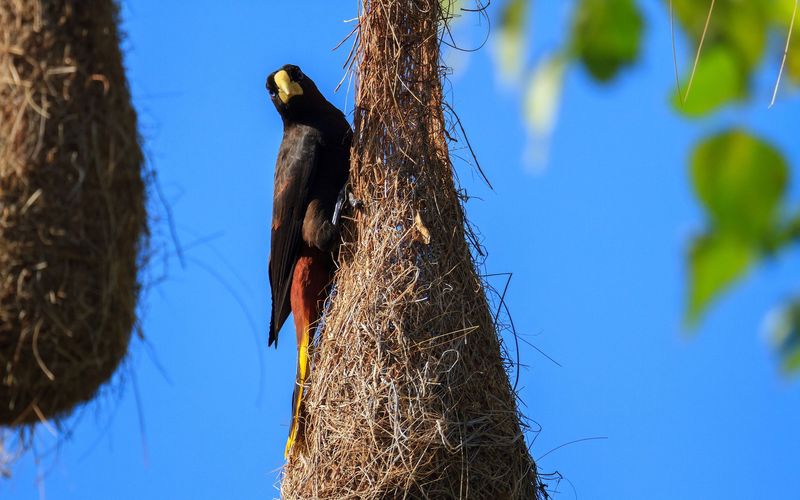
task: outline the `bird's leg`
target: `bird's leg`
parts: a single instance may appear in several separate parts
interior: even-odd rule
[[[334,226],[338,226],[341,214],[345,199],[345,194],[347,191],[347,184],[344,185],[340,191],[338,195],[334,210],[333,216],[331,221]]]
[[[338,227],[341,216],[341,212],[345,203],[349,204],[351,208],[358,209],[363,206],[363,202],[355,197],[349,187],[349,183],[346,183],[339,192],[332,219],[332,224]]]
[[[306,243],[323,251],[329,251],[333,250],[338,240],[342,215],[346,202],[355,209],[364,205],[350,193],[347,184],[339,191],[332,215],[329,210],[325,210],[321,201],[317,199],[311,201],[307,207],[302,228],[302,237]]]
[[[338,240],[339,226],[331,220],[337,216],[331,217],[330,211],[324,210],[323,205],[319,200],[312,200],[307,208],[302,228],[302,236],[304,241],[308,244],[322,251],[331,251]]]

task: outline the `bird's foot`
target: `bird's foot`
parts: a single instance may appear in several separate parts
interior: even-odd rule
[[[352,209],[360,209],[364,206],[363,202],[355,197],[349,189],[349,184],[346,184],[341,190],[337,198],[333,216],[331,221],[333,225],[338,227],[341,217],[341,213],[345,203],[349,204]]]
[[[353,193],[348,190],[347,195],[350,206],[354,209],[359,209],[363,208],[364,204],[363,201],[357,198],[353,195]]]

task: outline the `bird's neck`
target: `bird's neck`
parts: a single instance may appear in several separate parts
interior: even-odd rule
[[[314,128],[324,133],[334,133],[341,128],[343,117],[337,109],[331,106],[331,109],[325,109],[322,113],[318,110],[314,113],[303,113],[299,112],[292,115],[282,117],[285,131],[289,130],[293,127],[302,126]]]

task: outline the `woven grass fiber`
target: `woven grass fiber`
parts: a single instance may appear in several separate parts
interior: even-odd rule
[[[283,472],[281,491],[283,499],[429,498],[528,499],[541,496],[536,468],[527,448],[523,433],[524,426],[506,371],[507,364],[466,235],[466,222],[449,155],[441,80],[440,47],[444,19],[439,0],[362,0],[356,35],[357,90],[351,172],[351,190],[363,204],[346,227],[336,282],[336,291],[313,353],[306,407],[304,443],[293,452]]]
[[[135,322],[138,291],[137,267],[146,236],[145,186],[136,120],[122,63],[117,28],[117,6],[112,0],[0,0],[0,425],[15,426],[64,416],[76,405],[91,399],[124,358]]]

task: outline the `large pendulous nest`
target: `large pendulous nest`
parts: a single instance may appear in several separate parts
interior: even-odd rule
[[[501,347],[482,283],[466,239],[466,223],[449,158],[443,106],[440,58],[441,0],[362,0],[357,37],[358,85],[350,182],[355,196],[363,202],[346,231],[336,281],[336,290],[313,355],[306,404],[304,445],[290,457],[281,482],[283,499],[429,498],[524,499],[540,497],[539,479],[524,437],[524,427],[507,374]]]
[[[0,0],[0,425],[18,425],[66,415],[74,406],[92,398],[102,383],[109,379],[126,353],[133,329],[139,288],[137,265],[146,233],[145,188],[142,171],[143,159],[137,135],[137,124],[122,63],[117,28],[117,6],[112,0]]]

